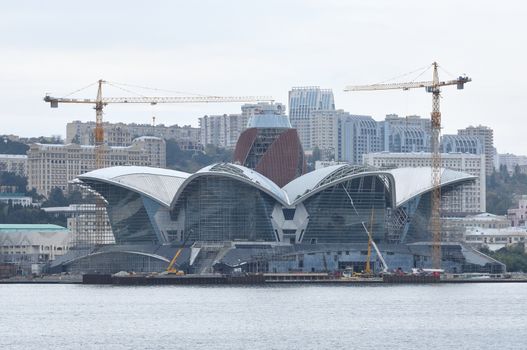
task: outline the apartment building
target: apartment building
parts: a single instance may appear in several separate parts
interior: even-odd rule
[[[31,145],[28,151],[28,189],[35,188],[38,193],[47,196],[53,187],[57,187],[67,192],[69,182],[79,175],[96,169],[95,158],[95,146],[87,145],[79,145],[74,143],[66,144],[42,144],[36,143]],[[124,147],[104,145],[102,150],[104,167],[123,165],[149,166],[162,168],[166,167],[166,145],[163,139],[155,137],[141,137],[132,141],[130,146]]]

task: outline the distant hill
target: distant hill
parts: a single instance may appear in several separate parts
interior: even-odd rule
[[[0,154],[11,154],[26,155],[26,153],[29,148],[29,146],[23,143],[9,140],[5,137],[0,137]]]

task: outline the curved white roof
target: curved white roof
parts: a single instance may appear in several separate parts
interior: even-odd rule
[[[205,167],[188,177],[177,192],[172,202],[174,205],[185,186],[199,176],[218,175],[225,176],[236,179],[248,184],[255,186],[273,197],[284,205],[289,205],[289,200],[285,191],[284,191],[277,185],[274,182],[263,175],[255,171],[240,165],[229,163],[218,163]]]
[[[396,195],[396,205],[399,206],[416,196],[430,191],[433,189],[432,182],[432,171],[431,167],[419,167],[417,168],[399,168],[387,170],[395,179]],[[467,181],[474,180],[477,178],[476,177],[465,173],[443,168],[441,171],[441,186]]]
[[[283,189],[292,202],[304,194],[310,191],[316,187],[316,185],[332,173],[337,170],[344,167],[349,166],[346,164],[336,165],[330,166],[313,171],[303,175],[293,180],[284,186]]]
[[[105,168],[92,171],[78,176],[77,178],[81,180],[92,180],[104,182],[129,189],[136,192],[143,194],[168,207],[179,188],[183,183],[191,174],[174,170],[148,167],[134,166],[117,166],[115,167]]]
[[[401,168],[386,170],[377,170],[365,167],[342,164],[319,169],[297,178],[281,188],[268,178],[257,172],[243,166],[230,163],[218,163],[203,168],[193,174],[173,170],[147,167],[131,166],[120,166],[96,170],[77,176],[81,180],[91,180],[104,182],[129,189],[147,196],[167,207],[174,205],[184,188],[197,177],[206,176],[226,176],[254,186],[270,195],[284,206],[291,206],[326,188],[353,177],[378,175],[384,177],[387,183],[391,183],[390,187],[394,186],[395,197],[394,203],[397,207],[414,197],[432,190],[431,175],[431,167],[411,168]],[[473,180],[477,177],[448,169],[442,169],[441,178],[441,186]]]

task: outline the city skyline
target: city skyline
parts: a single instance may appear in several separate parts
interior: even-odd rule
[[[435,60],[447,71],[439,71],[443,80],[465,73],[474,80],[462,91],[444,88],[442,102],[443,134],[451,134],[469,125],[485,125],[495,129],[495,143],[500,153],[523,154],[527,144],[518,125],[527,102],[518,74],[527,55],[518,43],[525,26],[522,22],[527,6],[518,0],[497,8],[490,2],[443,2],[432,7],[417,1],[400,4],[383,1],[372,3],[353,3],[305,1],[247,3],[239,1],[192,4],[158,2],[156,6],[134,2],[112,2],[99,11],[97,6],[79,10],[72,4],[60,1],[52,5],[35,2],[30,5],[6,4],[0,16],[5,34],[0,40],[0,47],[4,53],[0,60],[1,90],[5,104],[2,116],[7,121],[1,133],[25,136],[65,134],[65,123],[74,120],[90,121],[95,119],[94,111],[86,106],[61,106],[53,111],[42,99],[46,93],[62,96],[100,78],[132,84],[211,95],[272,95],[278,102],[287,103],[287,93],[292,87],[314,85],[334,90],[336,108],[355,114],[371,115],[375,120],[382,120],[386,114],[396,113],[401,116],[416,114],[428,118],[431,108],[431,96],[420,90],[410,91],[343,93],[343,87],[349,84],[377,83],[424,66]],[[158,123],[197,126],[199,116],[239,112],[240,104],[217,105],[113,106],[106,109],[105,121],[149,123],[154,114]],[[95,88],[74,96],[94,98]],[[432,72],[428,72],[419,78],[429,81]],[[410,75],[394,81],[413,80],[415,76]],[[108,94],[130,93],[116,90]]]

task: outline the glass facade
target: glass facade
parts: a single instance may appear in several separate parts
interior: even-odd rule
[[[302,242],[309,243],[339,243],[368,242],[368,236],[362,224],[363,222],[369,230],[371,224],[373,235],[375,241],[382,241],[385,237],[386,208],[390,206],[390,194],[384,181],[376,176],[365,176],[347,181],[328,188],[303,201],[309,215],[309,222]]]
[[[159,243],[150,219],[144,205],[143,199],[141,195],[137,193],[121,187],[103,183],[90,183],[90,187],[102,195],[108,203],[107,208],[107,213],[115,238],[116,244],[135,243]]]
[[[270,196],[254,187],[234,179],[223,176],[203,176],[196,179],[187,186],[181,195],[172,213],[172,217],[177,217],[177,213],[183,209],[185,213],[185,235],[190,234],[189,241],[225,241],[238,240],[261,241],[274,241],[275,239],[271,222],[271,214],[276,201]]]

